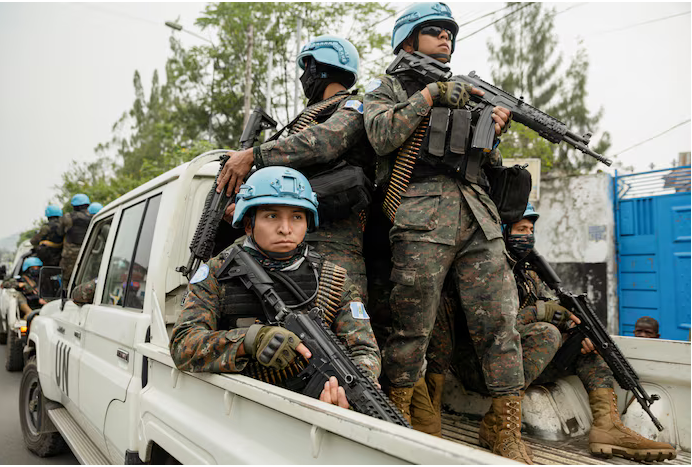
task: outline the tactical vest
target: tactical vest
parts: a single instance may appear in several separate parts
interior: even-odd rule
[[[58,233],[60,220],[58,216],[53,218],[49,219],[48,223],[49,231],[47,236],[40,240],[47,240],[54,243],[58,244],[62,243],[63,239]]]
[[[421,180],[433,175],[446,174],[467,183],[477,184],[486,189],[489,185],[486,177],[481,167],[488,162],[488,157],[483,153],[471,150],[471,137],[478,115],[470,105],[462,109],[449,109],[445,107],[433,107],[421,126],[426,125],[421,141],[412,141],[412,147],[406,149],[416,153],[416,160],[422,162],[413,166],[411,178]],[[401,76],[395,76],[409,97],[424,88],[424,84]]]
[[[74,212],[66,214],[71,217],[72,225],[65,235],[64,242],[76,245],[81,245],[86,235],[87,230],[91,220],[91,216],[85,211],[74,211]]]
[[[63,239],[58,233],[60,221],[61,218],[55,217],[48,220],[48,234],[39,240],[40,241],[47,240],[60,246],[56,247],[52,247],[44,244],[39,244],[35,249],[37,257],[43,262],[44,266],[58,266],[61,256]]]
[[[338,307],[343,295],[343,286],[346,270],[326,260],[309,248],[305,261],[294,271],[267,272],[274,281],[274,289],[288,307],[297,307],[302,310],[318,306],[323,312],[323,318],[327,326],[331,326],[338,312]],[[225,330],[250,326],[254,322],[267,322],[264,306],[259,297],[245,287],[237,276],[224,280],[228,268],[224,268],[217,274],[221,289],[220,296],[221,303],[218,312],[218,330]],[[299,355],[290,366],[281,372],[265,367],[254,360],[250,361],[242,373],[260,380],[285,387],[291,387],[295,381],[294,377],[305,367],[307,362]],[[292,286],[298,286],[310,300],[300,300],[288,288]],[[270,317],[275,314],[275,310],[268,310]],[[292,282],[286,281],[285,277],[289,277]],[[231,249],[228,256],[233,254]]]

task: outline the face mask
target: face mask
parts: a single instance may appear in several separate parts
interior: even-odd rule
[[[326,78],[328,78],[328,74],[325,72],[318,72],[315,60],[308,56],[305,60],[305,70],[300,79],[303,89],[305,97],[308,98],[308,106],[313,105],[321,100],[325,89],[329,83]]]
[[[29,269],[28,274],[30,277],[35,279],[38,278],[38,277],[40,273],[40,268],[39,270]]]
[[[535,238],[534,234],[529,234],[527,235],[509,235],[507,239],[507,246],[509,250],[515,257],[520,259],[525,257],[535,246]]]

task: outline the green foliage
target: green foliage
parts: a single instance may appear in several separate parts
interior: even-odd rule
[[[570,130],[578,134],[596,133],[603,112],[601,108],[595,115],[586,107],[588,69],[589,65],[588,55],[582,45],[563,71],[563,57],[557,49],[558,40],[554,28],[555,9],[545,9],[542,3],[521,4],[509,3],[517,12],[507,20],[497,24],[496,29],[499,34],[499,42],[488,41],[493,81],[497,86],[516,96],[523,96],[528,103],[565,123]],[[501,149],[505,157],[541,158],[543,172],[553,169],[565,174],[588,173],[598,162],[563,143],[558,146],[549,144],[535,132],[515,122],[503,139]],[[604,132],[598,141],[589,146],[602,155],[611,146],[609,132]]]
[[[377,3],[251,3],[221,2],[207,5],[196,23],[212,37],[212,44],[184,49],[173,33],[170,41],[171,53],[165,68],[165,82],[160,82],[158,71],[154,73],[150,91],[147,97],[139,72],[134,71],[133,82],[135,99],[132,105],[113,126],[113,138],[95,148],[96,160],[85,163],[72,163],[55,188],[64,212],[71,212],[70,199],[75,193],[83,193],[104,205],[142,184],[208,150],[220,148],[236,148],[242,131],[248,25],[253,24],[252,91],[252,107],[265,104],[270,52],[273,48],[273,69],[271,87],[271,114],[286,124],[292,116],[295,61],[296,56],[295,33],[297,17],[303,18],[301,47],[310,39],[322,34],[346,35],[360,52],[362,58],[386,45],[388,37],[363,26],[392,15],[395,10]],[[368,77],[361,75],[361,83]]]

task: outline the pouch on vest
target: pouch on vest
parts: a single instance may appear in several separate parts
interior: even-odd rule
[[[490,184],[490,190],[489,194],[496,206],[500,215],[503,224],[511,224],[521,220],[527,205],[532,186],[532,181],[530,172],[525,167],[527,166],[514,165],[513,167],[495,166],[485,166],[485,172]]]
[[[343,160],[333,167],[308,178],[313,191],[318,194],[318,212],[321,221],[334,221],[348,218],[353,213],[358,214],[370,205],[372,197],[372,183],[366,176],[361,167],[351,165]]]

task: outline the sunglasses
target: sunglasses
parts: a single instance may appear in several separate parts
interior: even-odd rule
[[[426,26],[421,28],[420,31],[421,34],[428,35],[435,37],[439,37],[442,32],[446,33],[449,40],[453,41],[454,36],[452,32],[448,29],[438,26]]]

